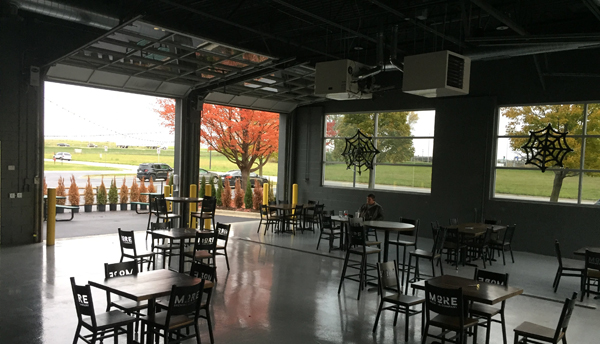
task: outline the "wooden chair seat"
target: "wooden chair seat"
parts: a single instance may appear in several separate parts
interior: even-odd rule
[[[209,259],[213,258],[213,254],[206,250],[203,250],[199,251],[194,252],[196,253],[191,252],[187,252],[186,251],[185,256],[193,258],[194,260],[198,260]]]
[[[376,241],[366,241],[365,244],[367,246],[376,246],[380,247],[381,243],[382,242]]]
[[[473,303],[469,311],[473,315],[481,317],[492,317],[496,315],[501,313],[501,309],[496,307],[486,305],[479,303]]]
[[[389,240],[389,244],[391,245],[408,246],[415,246],[416,244],[414,240]]]
[[[113,311],[98,314],[97,313],[95,317],[97,326],[95,327],[99,330],[113,328],[116,326],[123,326],[131,323],[136,321],[136,319],[126,314],[121,311],[115,310]],[[92,325],[89,318],[87,319],[83,319],[83,322],[91,326]]]
[[[175,316],[171,316],[168,330],[174,330],[183,327],[193,325],[195,319],[187,315],[179,315]],[[167,317],[167,312],[159,312],[161,313],[156,313],[142,317],[141,316],[141,320],[151,322],[155,327],[159,327],[164,330]],[[167,305],[168,308],[168,302]]]
[[[203,219],[212,219],[212,214],[208,213],[201,214],[203,213],[199,212],[192,212],[191,215],[193,217]]]
[[[457,317],[448,316],[444,315],[437,315],[430,319],[430,325],[433,326],[440,327],[457,331],[461,331],[462,329],[460,326],[460,319]],[[470,318],[464,317],[464,328],[475,326],[478,322],[478,320],[474,318]]]
[[[596,279],[600,278],[600,270],[591,269],[587,269],[587,277],[590,278],[594,278]]]
[[[378,248],[366,247],[364,249],[364,253],[368,255],[370,254],[374,254],[382,252],[380,251],[382,250]],[[357,254],[363,254],[363,249],[361,248],[351,248],[348,250],[352,253]]]
[[[384,301],[394,303],[399,303],[404,304],[410,306],[421,304],[424,302],[424,298],[420,297],[403,294],[400,294],[397,293],[393,294],[385,295],[383,298]]]
[[[529,338],[546,341],[549,342],[553,342],[556,330],[555,328],[551,328],[533,323],[525,321],[516,328],[514,329],[515,333],[523,336],[525,335]],[[559,336],[560,341],[564,335],[563,331]]]
[[[148,305],[147,301],[136,301],[128,299],[123,298],[123,299],[112,300],[110,304],[110,307],[115,307],[123,311],[127,312],[131,312],[140,311],[145,309],[149,306]]]
[[[431,251],[429,251],[421,249],[417,249],[415,250],[410,252],[411,255],[422,258],[431,258],[435,259],[440,257],[442,255],[440,254],[435,254]]]

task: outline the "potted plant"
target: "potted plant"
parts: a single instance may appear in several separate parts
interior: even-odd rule
[[[84,193],[84,211],[87,212],[92,212],[92,208],[94,200],[94,192],[91,183],[89,175],[88,178]]]
[[[217,206],[223,206],[222,198],[223,188],[224,190],[222,182],[220,175],[218,178],[218,184],[219,186],[217,190],[216,191],[216,200]]]
[[[122,187],[121,185],[120,192],[120,210],[122,211],[127,210],[128,194],[128,188],[126,184],[126,177],[124,177]]]
[[[249,210],[253,208],[253,204],[252,183],[250,179],[248,179],[245,192],[244,195],[244,205],[245,209]]]
[[[260,210],[260,206],[262,205],[263,199],[263,188],[258,180],[255,180],[255,185],[253,193],[253,209],[256,210]]]
[[[198,192],[198,197],[203,198],[205,195],[206,180],[204,176],[202,176],[199,187]]]
[[[76,181],[74,175],[72,175],[70,179],[71,184],[69,189],[68,196],[69,202],[71,206],[76,206],[78,207],[80,203],[80,196],[79,189],[76,183]],[[72,209],[72,212],[78,213],[79,209],[78,208],[76,209]]]
[[[244,196],[244,192],[241,186],[240,179],[239,177],[235,182],[235,188],[234,203],[234,207],[237,209],[242,208],[244,204],[243,200]]]
[[[116,180],[114,176],[108,192],[108,199],[110,211],[116,211],[117,209],[117,204],[119,200],[118,194],[118,190],[116,186]]]
[[[139,201],[147,203],[148,201],[148,196],[146,195],[141,195],[142,193],[146,193],[149,191],[148,190],[144,183],[144,177],[142,177],[140,185],[140,192]],[[145,204],[140,204],[140,208],[141,210],[145,210],[147,209],[147,205]]]
[[[97,210],[103,212],[105,211],[106,207],[107,199],[107,195],[106,188],[103,181],[103,177],[100,185],[97,189],[96,195],[97,201]]]
[[[157,192],[156,188],[153,183],[153,177],[151,176],[149,180],[148,191],[148,192],[152,193],[156,193]]]
[[[224,186],[221,195],[221,202],[223,206],[223,207],[227,208],[231,207],[231,188],[228,180],[225,180]]]
[[[47,185],[45,175],[43,178],[43,195],[46,195],[47,197]]]
[[[66,192],[64,184],[64,178],[60,177],[59,177],[58,181],[58,185],[56,189],[56,197],[57,195],[56,204],[59,205],[65,205],[66,203],[66,199],[61,199],[57,198],[60,196],[62,197],[66,196]],[[56,213],[64,213],[64,208],[56,208]]]
[[[134,178],[130,190],[130,194],[131,210],[136,210],[137,212],[137,208],[138,204],[134,204],[133,202],[139,202],[140,193],[136,178]]]

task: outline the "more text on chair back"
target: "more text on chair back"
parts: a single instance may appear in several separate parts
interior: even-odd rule
[[[231,224],[226,224],[217,222],[216,230],[217,234],[217,239],[222,240],[228,241]]]
[[[562,268],[562,258],[559,241],[557,240],[555,240],[555,251],[559,265],[560,268]]]
[[[461,328],[462,326],[462,320],[464,316],[465,306],[463,297],[462,288],[445,288],[432,285],[426,281],[425,284],[426,307],[428,312],[433,312],[442,315],[461,318]]]
[[[201,205],[201,210],[202,214],[209,213],[213,213],[216,208],[216,199],[215,199],[211,197],[209,198],[204,198]]]
[[[586,250],[585,253],[585,268],[587,269],[600,270],[600,253],[598,252]]]
[[[118,228],[119,238],[120,243],[122,251],[125,249],[130,249],[135,250],[135,245],[134,232],[132,231],[125,231],[120,229],[122,228]]]
[[[91,290],[89,285],[82,286],[76,285],[74,277],[70,278],[71,283],[75,306],[76,306],[77,315],[80,321],[82,320],[82,316],[89,316],[92,324],[92,326],[96,327],[96,321],[94,308]]]
[[[514,225],[508,225],[505,232],[503,239],[503,243],[511,243],[516,229],[516,224],[512,224]]]
[[[574,309],[577,298],[577,292],[574,292],[571,299],[567,298],[565,301],[558,324],[554,337],[555,342],[558,343],[558,339],[559,339],[561,335],[565,335]]]
[[[448,230],[444,227],[440,227],[437,231],[437,235],[435,236],[432,251],[433,254],[436,255],[441,253],[443,249],[445,240],[446,238],[446,232]]]
[[[198,284],[190,286],[179,286],[173,285],[171,291],[169,302],[169,307],[167,311],[167,322],[166,326],[168,326],[170,317],[181,315],[186,315],[198,312],[202,298],[204,284],[204,280],[201,280]]]
[[[476,267],[474,274],[474,279],[477,281],[505,286],[508,284],[509,273],[500,273],[494,272],[487,270],[480,270]]]
[[[169,221],[167,222],[157,222],[159,223],[151,222],[150,225],[150,229],[151,231],[158,230],[163,230],[170,229],[171,227],[171,222]]]
[[[458,219],[456,218],[450,218],[449,221],[449,225],[453,226],[454,225],[458,225],[459,223]]]
[[[113,264],[106,263],[104,264],[105,274],[106,279],[131,275],[138,275],[138,266],[137,261],[133,260],[129,261],[117,263],[111,263]]]
[[[217,232],[197,232],[196,234],[194,247],[194,251],[199,251],[206,250],[211,252],[215,250],[217,242]]]
[[[378,270],[379,284],[380,295],[383,297],[386,289],[392,290],[401,294],[401,293],[398,275],[398,269],[397,264],[395,260],[381,263],[377,263]]]
[[[350,245],[355,246],[353,245],[360,246],[365,246],[366,242],[366,232],[363,225],[358,221],[355,220],[350,222],[348,227],[349,231]]]
[[[216,271],[216,267],[204,264],[194,261],[192,264],[190,272],[190,276],[213,282],[215,281]]]

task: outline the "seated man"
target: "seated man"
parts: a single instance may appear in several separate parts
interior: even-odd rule
[[[375,201],[375,195],[370,193],[367,197],[367,203],[361,206],[359,210],[359,216],[366,221],[378,221],[383,220],[383,210],[381,206]]]

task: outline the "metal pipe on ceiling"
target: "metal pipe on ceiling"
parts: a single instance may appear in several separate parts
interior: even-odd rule
[[[17,6],[18,9],[52,17],[98,28],[106,30],[109,30],[119,25],[120,21],[119,19],[88,10],[61,3],[57,1],[45,0],[11,0],[10,4]]]

